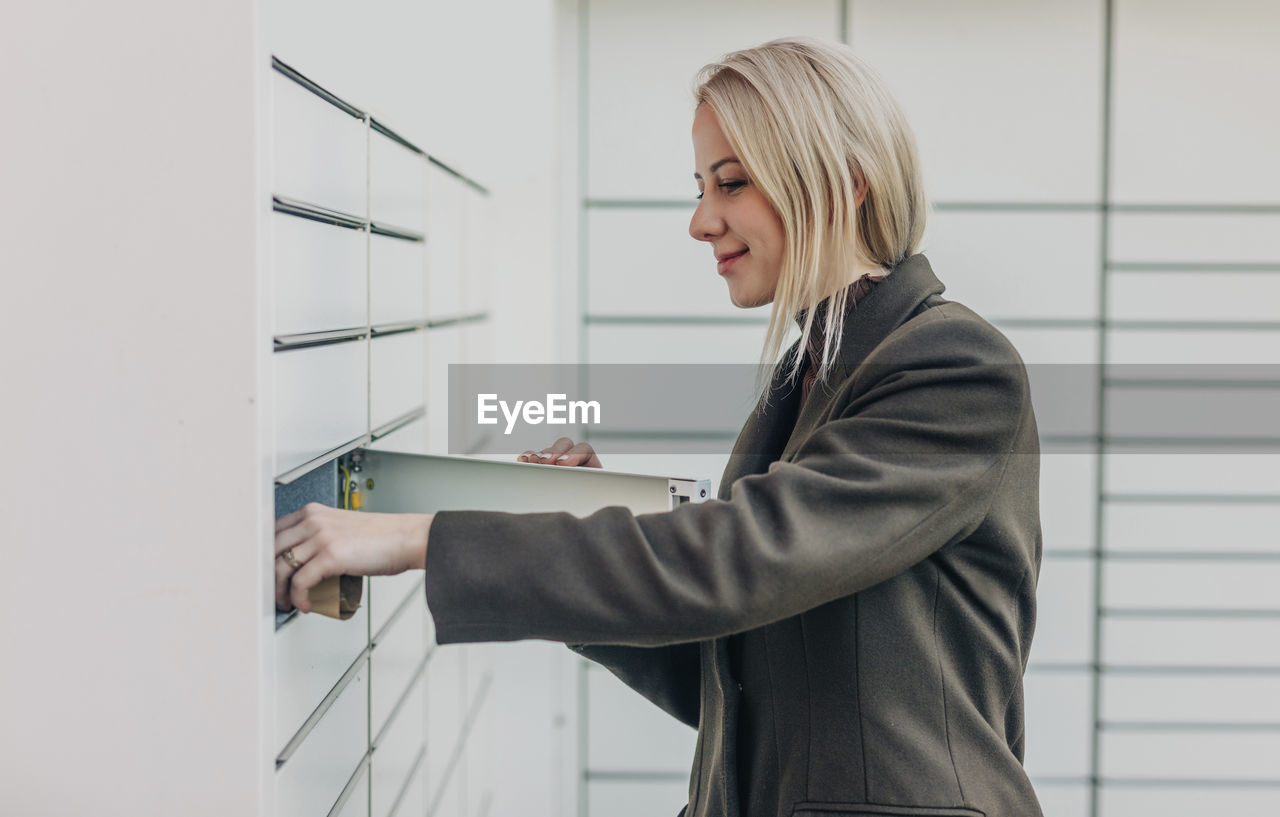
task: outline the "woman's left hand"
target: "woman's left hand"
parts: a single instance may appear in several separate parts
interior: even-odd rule
[[[341,575],[392,575],[411,569],[424,569],[429,529],[433,518],[431,514],[389,514],[351,511],[310,503],[301,509],[276,519],[275,551],[276,605],[279,610],[288,610],[295,606],[304,613],[312,611],[307,592],[327,577]]]

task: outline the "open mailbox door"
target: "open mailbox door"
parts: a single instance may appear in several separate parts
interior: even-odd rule
[[[549,813],[535,806],[540,792],[550,792],[563,813],[597,816],[618,812],[611,806],[622,792],[676,803],[683,796],[697,732],[662,714],[606,671],[557,644],[529,642],[519,649],[482,644],[431,646],[425,673],[428,734],[425,767],[428,813],[475,813],[467,803],[487,802],[499,785],[509,794],[518,791],[532,814]],[[581,517],[607,506],[622,506],[635,513],[663,512],[683,503],[710,499],[711,480],[635,474],[581,467],[561,467],[502,460],[360,448],[346,457],[346,465],[363,495],[363,509],[376,512],[431,513],[442,510],[491,510],[517,513],[564,511]],[[370,632],[380,632],[389,608],[423,604],[422,574],[400,576],[372,578],[369,583]],[[529,758],[560,757],[550,784],[545,778],[546,769]],[[496,723],[500,712],[509,713],[517,700],[523,714],[518,723]],[[378,764],[395,752],[380,748],[373,761],[373,786],[380,789]],[[380,639],[375,636],[373,677],[377,687]],[[528,691],[546,686],[552,694],[531,696]],[[376,688],[371,696],[373,710],[380,708]],[[458,765],[467,768],[460,787]],[[433,626],[428,625],[428,640],[434,642]],[[388,776],[399,780],[404,774],[398,770]]]
[[[671,478],[578,467],[572,468],[455,456],[414,454],[361,448],[351,458],[361,469],[358,481],[365,491],[364,508],[370,511],[396,513],[432,513],[442,510],[490,510],[520,513],[563,511],[582,516],[607,506],[623,506],[637,513],[665,511],[685,501],[701,502],[710,497],[710,479]]]

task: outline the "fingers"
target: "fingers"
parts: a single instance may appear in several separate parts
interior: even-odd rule
[[[275,554],[277,558],[286,550],[296,547],[314,534],[314,525],[304,520],[293,526],[282,531],[278,531],[275,537]]]
[[[312,608],[307,593],[323,579],[341,574],[360,575],[390,575],[425,566],[425,552],[432,515],[370,513],[339,509],[313,504],[305,507],[293,527],[285,527],[275,535],[275,573],[276,606],[283,611],[293,607],[309,612]],[[282,557],[286,552],[293,558],[292,562]]]
[[[583,442],[575,445],[555,458],[552,462],[557,465],[568,466],[579,466],[601,468],[601,463],[593,448],[589,443]]]
[[[285,549],[281,549],[281,555],[277,555],[274,562],[276,606],[278,610],[286,611],[293,607],[290,596],[290,582],[297,569],[282,556]],[[304,564],[315,555],[316,549],[313,543],[309,541],[288,548],[296,562]]]
[[[312,607],[309,597],[309,590],[319,584],[328,574],[325,568],[325,560],[322,555],[307,562],[293,574],[289,583],[290,599],[293,605],[304,613],[311,613]]]
[[[286,563],[283,558],[277,557],[274,561],[275,585],[275,597],[277,610],[286,611],[292,608],[292,604],[290,600],[289,584],[295,569]]]
[[[279,556],[283,551],[301,542],[314,533],[315,525],[314,520],[329,509],[325,506],[318,503],[308,503],[303,508],[281,517],[276,520],[275,555]]]
[[[277,534],[284,530],[294,526],[305,516],[306,507],[280,517],[275,520],[275,531]]]
[[[526,451],[517,457],[517,461],[547,464],[554,464],[558,457],[570,451],[574,446],[574,441],[566,437],[561,437],[550,446],[541,450],[540,452]]]
[[[286,561],[281,555],[286,551],[290,551],[296,562],[305,563],[315,555],[315,546],[308,540],[316,534],[316,517],[325,506],[315,503],[310,503],[302,508],[277,519],[274,547],[274,564],[276,607],[283,612],[292,608],[290,597],[290,580],[297,569]]]

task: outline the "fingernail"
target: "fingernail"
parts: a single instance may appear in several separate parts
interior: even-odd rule
[[[562,461],[567,459],[571,456],[567,454],[565,454],[558,457],[556,461]]]
[[[551,453],[544,453],[539,456],[543,459],[549,459],[554,455]]]

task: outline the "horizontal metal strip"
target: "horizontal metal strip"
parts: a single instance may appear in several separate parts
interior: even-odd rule
[[[1202,722],[1192,721],[1170,722],[1132,721],[1103,721],[1098,724],[1098,728],[1103,731],[1120,732],[1207,732],[1258,733],[1280,733],[1280,722],[1245,723],[1241,722]]]
[[[327,90],[276,57],[272,56],[272,66],[275,70],[341,110],[358,119],[366,119],[366,113]]]
[[[1119,435],[1107,435],[1103,436],[1082,434],[1060,435],[1045,434],[1038,437],[1044,453],[1082,453],[1078,449],[1083,446],[1108,447],[1118,449],[1140,449],[1144,452],[1161,453],[1160,448],[1179,449],[1172,453],[1187,453],[1186,449],[1208,449],[1240,454],[1239,448],[1251,449],[1242,453],[1274,454],[1280,451],[1280,437],[1238,437],[1225,435],[1216,437],[1203,436],[1191,437]],[[1122,451],[1099,451],[1094,453],[1126,453]]]
[[[369,434],[365,434],[353,440],[329,451],[297,467],[277,476],[274,481],[276,485],[286,485],[322,465],[370,442],[372,438]]]
[[[357,230],[365,230],[369,224],[367,220],[360,217],[277,195],[273,195],[273,211],[278,212],[319,222]]]
[[[1036,775],[1034,774],[1029,776],[1034,786],[1038,788],[1042,785],[1049,786],[1073,786],[1090,785],[1094,779],[1088,776],[1064,775]]]
[[[672,315],[626,315],[586,314],[583,319],[584,323],[590,325],[690,326],[713,326],[736,325],[765,327],[768,323],[767,319],[743,316],[694,316]]]
[[[375,441],[387,436],[396,431],[425,416],[426,411],[425,407],[421,406],[398,417],[379,427],[371,432],[371,440]]]
[[[1103,776],[1097,781],[1101,787],[1166,788],[1187,789],[1192,788],[1237,789],[1280,789],[1280,779],[1229,779],[1207,778],[1128,778]]]
[[[318,332],[276,336],[273,342],[274,350],[279,352],[325,345],[333,345],[363,339],[371,332],[366,326]]]
[[[1129,562],[1134,561],[1212,562],[1253,562],[1268,563],[1280,561],[1280,551],[1140,551],[1111,549],[1069,548],[1046,548],[1042,554],[1047,558],[1101,558],[1107,561]]]
[[[1087,662],[1033,662],[1028,665],[1027,674],[1087,674],[1097,672],[1101,674],[1118,675],[1218,676],[1229,677],[1251,676],[1280,678],[1280,666],[1270,667],[1227,665],[1128,665],[1114,664],[1098,665]]]
[[[403,136],[389,127],[376,116],[371,116],[370,119],[371,128],[381,134],[389,138],[410,150],[425,157],[426,152]]]
[[[1040,662],[1032,661],[1027,668],[1027,673],[1069,674],[1092,673],[1096,671],[1097,665],[1086,662]]]
[[[429,320],[427,323],[427,329],[436,329],[471,323],[476,323],[488,320],[489,316],[488,312],[477,313],[448,318]]]
[[[1273,331],[1280,330],[1280,322],[1268,321],[1178,321],[1156,320],[1109,320],[1101,322],[1104,329],[1129,331],[1134,330],[1213,331]]]
[[[393,708],[382,725],[372,742],[372,746],[375,750],[382,742],[390,728],[394,725],[400,712],[409,698],[413,694],[415,685],[420,681],[427,666],[435,653],[434,647],[427,651],[415,669],[405,688],[400,694]]]
[[[367,660],[370,654],[370,648],[366,646],[316,708],[278,754],[276,761],[277,769],[284,765],[329,710],[337,699],[359,673],[367,667]]]
[[[1202,609],[1188,608],[1141,608],[1103,607],[1099,613],[1105,618],[1154,619],[1280,619],[1280,609],[1242,609],[1206,608]]]
[[[1265,551],[1133,551],[1106,549],[1101,554],[1104,559],[1111,561],[1174,561],[1197,562],[1209,561],[1246,562],[1271,562],[1280,561],[1280,551],[1271,552]]]
[[[1271,273],[1280,272],[1280,263],[1264,262],[1207,262],[1111,262],[1107,264],[1106,272],[1121,273],[1143,273],[1148,272],[1171,273],[1230,272],[1255,273]]]
[[[1280,204],[1181,203],[1177,204],[1137,203],[1112,203],[1107,208],[1113,212],[1128,213],[1170,214],[1280,214]]]
[[[389,225],[377,222],[371,222],[371,231],[375,234],[407,241],[420,243],[425,241],[425,236],[421,233],[404,228]]]
[[[1235,390],[1273,390],[1280,389],[1280,379],[1274,380],[1187,379],[1147,379],[1125,378],[1103,378],[1102,384],[1108,388],[1138,389]],[[1280,366],[1273,366],[1275,372],[1280,378]],[[1254,369],[1263,367],[1250,365]]]
[[[417,594],[425,593],[424,585],[425,577],[414,584],[413,588],[398,602],[396,608],[391,614],[388,619],[372,639],[372,647],[376,649],[377,645],[382,641],[395,623],[410,605]]]
[[[487,188],[467,176],[436,157],[429,154],[427,156],[429,162],[444,171],[452,175],[482,194],[487,196],[491,193]]]
[[[416,753],[409,772],[404,781],[400,786],[394,801],[387,813],[386,817],[395,817],[410,787],[418,777],[427,752],[427,745],[424,741]]]
[[[1150,493],[1103,493],[1102,501],[1120,504],[1217,504],[1244,505],[1280,505],[1280,495],[1269,494],[1249,495],[1223,494],[1172,494]]]
[[[1110,447],[1121,448],[1138,448],[1158,453],[1161,448],[1175,449],[1177,453],[1186,453],[1186,449],[1209,449],[1214,450],[1231,449],[1231,453],[1269,454],[1273,455],[1280,451],[1280,437],[1235,437],[1231,436],[1211,437],[1186,437],[1114,435],[1103,437],[1103,444]],[[1246,449],[1243,453],[1236,449]]]
[[[593,769],[584,769],[583,778],[589,782],[687,782],[689,778],[689,771],[641,770],[627,770]]]
[[[1101,674],[1124,675],[1171,675],[1194,676],[1241,676],[1280,677],[1280,666],[1272,667],[1220,665],[1103,665],[1100,669]]]
[[[475,720],[487,696],[494,676],[490,672],[482,681],[477,692],[477,697],[466,717],[455,746],[451,748],[451,754],[437,787],[437,791],[427,811],[428,817],[433,817],[440,804],[440,799],[460,759]]]
[[[374,338],[378,337],[427,329],[427,321],[411,321],[398,323],[373,326],[370,331]]]
[[[1136,330],[1217,331],[1231,330],[1250,331],[1269,331],[1280,330],[1280,322],[1264,321],[1217,321],[1171,320],[1103,319],[1079,318],[1011,318],[991,317],[990,322],[998,328],[1025,329],[1051,328],[1056,329],[1105,329],[1131,331]]]
[[[371,753],[367,750],[359,764],[328,813],[328,817],[337,817],[342,811],[354,792],[361,779],[368,770],[370,765]]]

